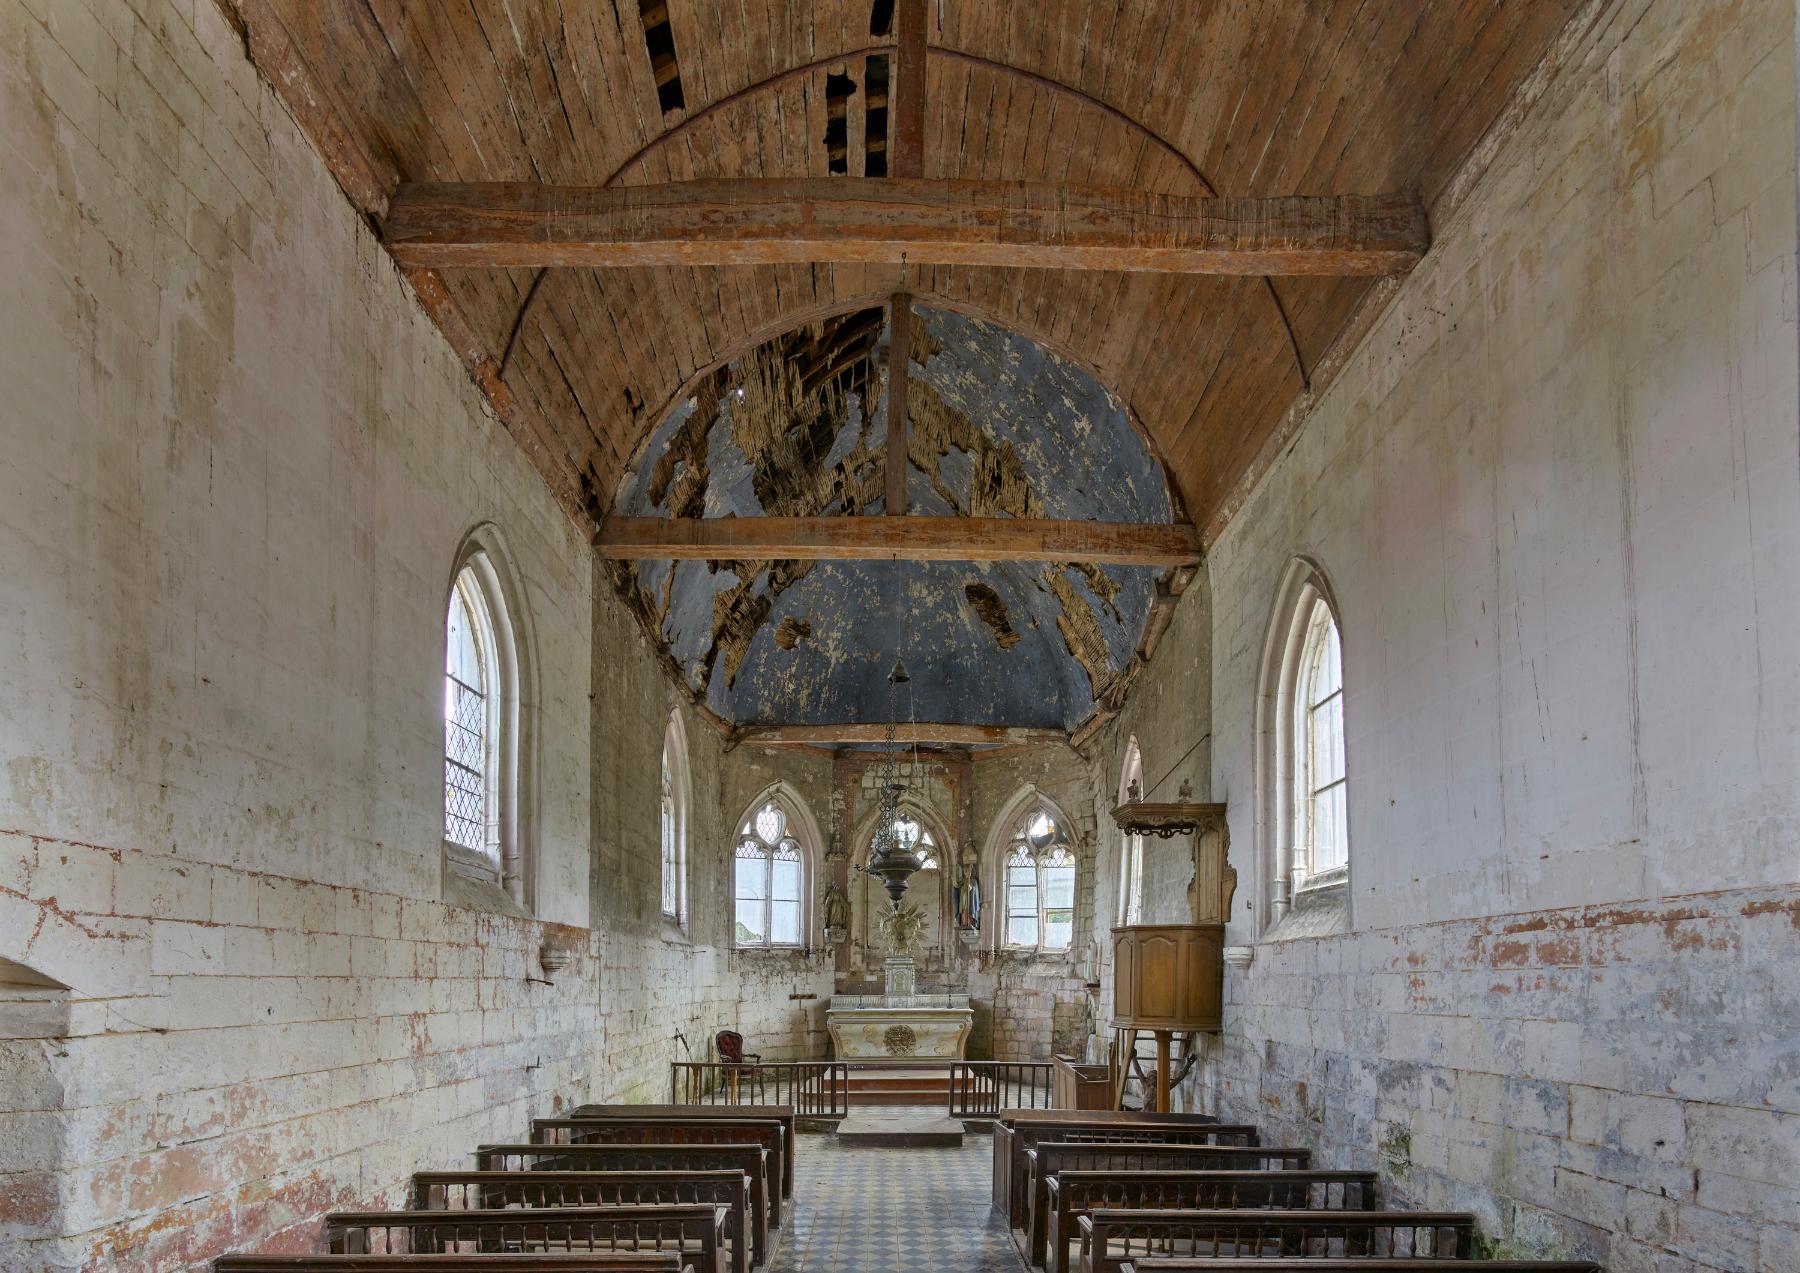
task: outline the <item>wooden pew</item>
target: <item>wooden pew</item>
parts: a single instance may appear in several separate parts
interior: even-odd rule
[[[792,1197],[797,1153],[795,1108],[789,1105],[749,1106],[661,1104],[591,1104],[575,1107],[570,1116],[577,1119],[601,1118],[608,1119],[624,1119],[654,1117],[669,1117],[689,1119],[776,1119],[783,1124],[785,1151],[783,1185],[784,1196]]]
[[[665,1171],[736,1170],[749,1178],[753,1250],[763,1253],[755,1259],[760,1265],[772,1251],[770,1232],[776,1222],[779,1190],[771,1190],[767,1151],[760,1145],[547,1145],[533,1144],[481,1144],[475,1151],[477,1171],[546,1171],[567,1172],[612,1171],[638,1173]]]
[[[333,1212],[324,1217],[324,1238],[328,1252],[343,1254],[531,1253],[554,1251],[674,1252],[699,1273],[725,1273],[724,1248],[727,1207],[704,1204],[665,1206],[614,1206],[440,1211]]]
[[[1232,1269],[1244,1273],[1606,1273],[1604,1266],[1594,1260],[1484,1260],[1477,1262],[1448,1259],[1347,1257],[1343,1258],[1153,1257],[1126,1262],[1123,1273],[1229,1273]]]
[[[1018,1123],[1091,1125],[1112,1122],[1180,1125],[1215,1124],[1219,1121],[1211,1115],[1122,1111],[1043,1110],[1009,1108],[1000,1110],[992,1121],[993,1155],[993,1206],[1004,1215],[1010,1215],[1010,1188],[1014,1164],[1012,1148]]]
[[[1405,1257],[1416,1273],[1418,1259],[1470,1260],[1473,1253],[1474,1219],[1469,1213],[1379,1211],[1248,1210],[1093,1210],[1078,1218],[1081,1246],[1078,1273],[1122,1273],[1123,1266],[1158,1254],[1192,1256],[1241,1255],[1335,1257],[1358,1256]]]
[[[785,1131],[778,1119],[693,1120],[677,1118],[623,1119],[533,1119],[530,1138],[536,1143],[557,1144],[657,1143],[678,1144],[758,1143],[770,1152],[771,1210],[778,1215],[786,1169]]]
[[[1056,1120],[1047,1122],[1021,1118],[1006,1134],[1009,1182],[1003,1192],[1006,1202],[1003,1212],[1013,1227],[1023,1227],[1031,1195],[1026,1189],[1025,1152],[1045,1139],[1068,1142],[1091,1141],[1193,1143],[1255,1146],[1259,1140],[1257,1128],[1247,1124],[1194,1123],[1172,1123],[1158,1119],[1108,1119],[1093,1121]]]
[[[250,1254],[220,1256],[213,1261],[214,1273],[695,1273],[678,1253],[556,1252],[537,1254],[354,1255],[341,1254],[269,1255]]]
[[[1303,1148],[1099,1141],[1046,1141],[1025,1150],[1025,1181],[1019,1196],[1026,1202],[1016,1209],[1029,1263],[1042,1264],[1047,1245],[1048,1178],[1068,1170],[1110,1173],[1121,1171],[1221,1171],[1254,1172],[1310,1169],[1311,1151]]]
[[[1070,1246],[1076,1239],[1076,1220],[1091,1209],[1231,1209],[1249,1207],[1292,1209],[1370,1210],[1376,1208],[1377,1176],[1375,1172],[1327,1170],[1193,1171],[1108,1171],[1062,1170],[1046,1175],[1047,1203],[1041,1224],[1034,1219],[1033,1231],[1044,1233],[1047,1246],[1033,1256],[1050,1273],[1070,1273]]]
[[[713,1204],[729,1207],[726,1230],[731,1246],[733,1273],[748,1273],[750,1264],[764,1262],[766,1233],[759,1239],[752,1224],[749,1177],[739,1170],[713,1171],[512,1172],[447,1171],[414,1173],[411,1207],[424,1211],[611,1205]]]

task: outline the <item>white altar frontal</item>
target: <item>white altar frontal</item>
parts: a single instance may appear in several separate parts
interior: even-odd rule
[[[974,1014],[967,995],[913,994],[909,995],[833,995],[826,1016],[837,1059],[893,1059],[912,1058],[963,1059]]]

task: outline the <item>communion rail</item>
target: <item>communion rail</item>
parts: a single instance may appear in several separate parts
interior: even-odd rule
[[[992,1119],[1003,1109],[1043,1109],[1051,1107],[1051,1063],[1034,1061],[954,1061],[950,1063],[948,1113],[951,1118]]]
[[[671,1067],[671,1104],[743,1106],[789,1106],[798,1117],[842,1118],[848,1115],[850,1089],[847,1063],[827,1061],[778,1061],[745,1063],[709,1062],[672,1062]]]

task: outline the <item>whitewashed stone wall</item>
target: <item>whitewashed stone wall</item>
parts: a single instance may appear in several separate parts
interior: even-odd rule
[[[8,399],[0,423],[0,955],[71,986],[51,1025],[40,1004],[0,994],[0,1268],[197,1269],[220,1250],[308,1248],[324,1208],[392,1202],[412,1169],[465,1162],[468,1149],[576,1101],[666,1093],[677,1027],[702,1056],[712,1029],[735,1024],[773,1056],[818,1048],[813,999],[830,982],[806,956],[742,957],[720,947],[722,821],[766,776],[688,722],[696,793],[691,935],[665,935],[657,914],[656,768],[669,701],[664,683],[593,570],[587,547],[478,397],[312,149],[244,60],[241,42],[210,3],[28,0],[0,7],[0,309]],[[535,920],[447,907],[440,882],[442,622],[452,555],[469,528],[489,520],[502,530],[527,595],[538,680]],[[573,949],[573,960],[546,985],[538,954],[547,940]]]
[[[1258,944],[1251,968],[1228,978],[1229,1029],[1189,1099],[1262,1123],[1268,1140],[1316,1145],[1328,1164],[1379,1166],[1396,1201],[1475,1208],[1497,1250],[1594,1252],[1614,1271],[1800,1268],[1800,927],[1800,782],[1800,663],[1791,656],[1800,610],[1800,462],[1796,455],[1794,6],[1787,1],[1618,0],[1586,13],[1557,76],[1455,216],[1212,550],[1212,797],[1230,803],[1234,858],[1248,886],[1256,880],[1252,746],[1258,663],[1278,577],[1296,553],[1321,563],[1342,606],[1350,776],[1353,932],[1332,938]],[[1239,921],[1231,939],[1249,943],[1261,928]]]

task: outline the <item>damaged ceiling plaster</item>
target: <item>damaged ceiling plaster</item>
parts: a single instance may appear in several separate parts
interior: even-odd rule
[[[744,725],[880,722],[887,714],[886,672],[899,653],[912,673],[912,714],[918,721],[1069,729],[1082,720],[1130,662],[1145,627],[1158,572],[1153,568],[1079,564],[841,561],[614,562],[614,581],[691,692],[727,722]],[[1119,403],[1081,368],[1014,332],[955,313],[918,307],[911,318],[907,487],[910,513],[1168,523],[1175,515],[1164,473]],[[875,307],[797,328],[718,369],[659,425],[614,504],[621,515],[681,517],[874,515],[885,512],[887,311]]]

